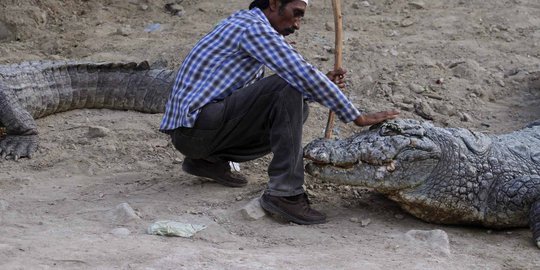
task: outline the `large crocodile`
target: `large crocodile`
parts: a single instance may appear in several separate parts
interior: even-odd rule
[[[332,182],[370,187],[395,201],[405,210],[417,217],[429,222],[445,224],[473,224],[495,228],[523,227],[530,226],[536,244],[540,249],[540,120],[521,130],[502,135],[488,135],[459,128],[439,128],[430,123],[407,119],[400,119],[387,122],[343,140],[315,140],[304,148],[304,156],[312,161],[306,165],[306,171],[313,176]]]
[[[137,63],[100,63],[78,62],[44,61],[37,61],[18,64],[0,66],[0,127],[4,126],[5,134],[0,133],[0,150],[1,158],[10,158],[31,157],[38,147],[38,132],[34,119],[60,112],[85,108],[101,108],[123,110],[133,110],[148,113],[158,113],[163,112],[175,75],[174,70],[158,69],[151,69],[147,62]]]

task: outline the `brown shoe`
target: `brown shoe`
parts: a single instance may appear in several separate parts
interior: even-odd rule
[[[307,195],[304,193],[294,196],[286,197],[272,196],[265,193],[261,196],[260,203],[262,208],[271,213],[282,217],[289,221],[302,225],[319,224],[326,222],[326,215],[318,211],[311,208]]]
[[[201,159],[195,159],[185,158],[182,165],[182,169],[186,172],[193,175],[201,177],[209,178],[215,181],[220,184],[231,187],[242,187],[247,185],[247,179],[241,175],[233,174],[230,169],[229,163],[225,161],[218,163],[214,163]]]

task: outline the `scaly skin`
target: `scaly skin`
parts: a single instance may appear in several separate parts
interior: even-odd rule
[[[6,135],[0,137],[0,152],[1,158],[12,158],[16,160],[22,157],[31,157],[38,147],[38,132],[34,119],[44,117],[55,113],[84,108],[101,108],[121,110],[133,110],[148,113],[159,113],[163,112],[174,78],[175,72],[171,70],[155,69],[150,69],[147,62],[137,63],[97,63],[42,61],[0,66],[0,126],[4,126]]]
[[[304,156],[312,161],[306,167],[306,171],[315,177],[333,182],[370,187],[399,203],[401,207],[413,215],[428,222],[447,224],[474,224],[495,228],[522,227],[530,225],[536,243],[540,248],[540,120],[521,130],[512,133],[495,136],[482,134],[465,129],[439,128],[430,123],[404,119],[400,119],[384,123],[344,140],[317,140],[304,147]]]

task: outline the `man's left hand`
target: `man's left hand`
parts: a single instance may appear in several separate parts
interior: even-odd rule
[[[348,72],[343,68],[339,68],[339,69],[332,71],[331,71],[326,74],[328,78],[332,81],[339,87],[342,89],[344,89],[346,85],[345,78],[345,76],[344,75]]]

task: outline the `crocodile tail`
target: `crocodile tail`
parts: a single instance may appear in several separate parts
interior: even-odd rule
[[[110,63],[38,61],[5,66],[0,66],[0,74],[7,88],[15,92],[21,105],[28,110],[35,119],[59,112],[84,108],[102,108],[122,110],[134,110],[149,113],[156,113],[163,112],[174,78],[174,71],[161,69],[151,69],[148,62]]]

